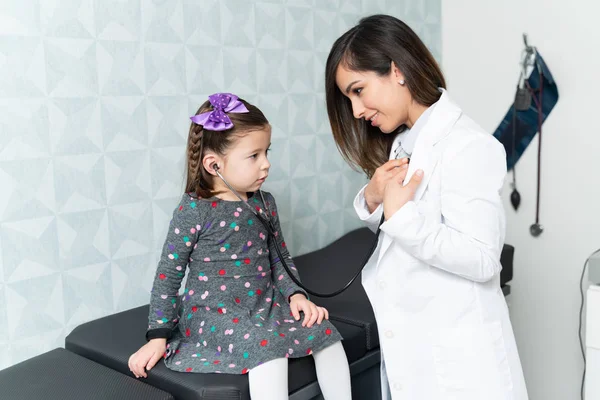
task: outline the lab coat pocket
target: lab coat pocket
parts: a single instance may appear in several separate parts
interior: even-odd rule
[[[502,329],[500,322],[483,324],[464,325],[454,328],[442,329],[433,345],[433,354],[438,386],[443,400],[513,400],[512,391],[512,383],[508,359],[503,340]]]

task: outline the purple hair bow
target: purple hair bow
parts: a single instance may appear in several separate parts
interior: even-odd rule
[[[209,96],[209,101],[213,107],[212,111],[206,112],[190,117],[193,122],[201,126],[205,129],[213,131],[222,131],[230,129],[233,127],[233,123],[226,113],[248,113],[249,111],[236,95],[229,93],[217,93]]]

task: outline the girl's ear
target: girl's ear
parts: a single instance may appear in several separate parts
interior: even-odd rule
[[[220,166],[221,160],[216,154],[212,153],[207,153],[204,157],[202,161],[203,168],[210,174],[213,176],[217,176],[216,171]]]

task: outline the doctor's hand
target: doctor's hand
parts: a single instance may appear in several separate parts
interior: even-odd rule
[[[413,199],[417,189],[423,178],[423,171],[419,169],[413,175],[407,184],[403,186],[404,177],[401,179],[393,179],[388,182],[385,188],[383,202],[384,215],[386,221],[405,204]]]
[[[403,158],[399,159],[390,160],[378,168],[376,170],[364,192],[364,197],[370,212],[372,212],[382,203],[386,186],[391,179],[403,181],[406,175],[409,159],[407,158]]]

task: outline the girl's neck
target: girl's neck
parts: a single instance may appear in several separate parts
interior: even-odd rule
[[[218,194],[214,196],[221,200],[226,201],[239,201],[240,199],[228,189],[226,189],[226,191],[218,193]],[[239,193],[239,194],[242,199],[242,200],[247,201],[248,199],[247,195],[244,191],[244,193]]]
[[[219,193],[214,196],[225,201],[237,201],[241,200],[220,180],[214,180],[213,191]],[[242,191],[243,192],[238,192],[241,198],[245,201],[249,200],[248,199],[246,192]]]

